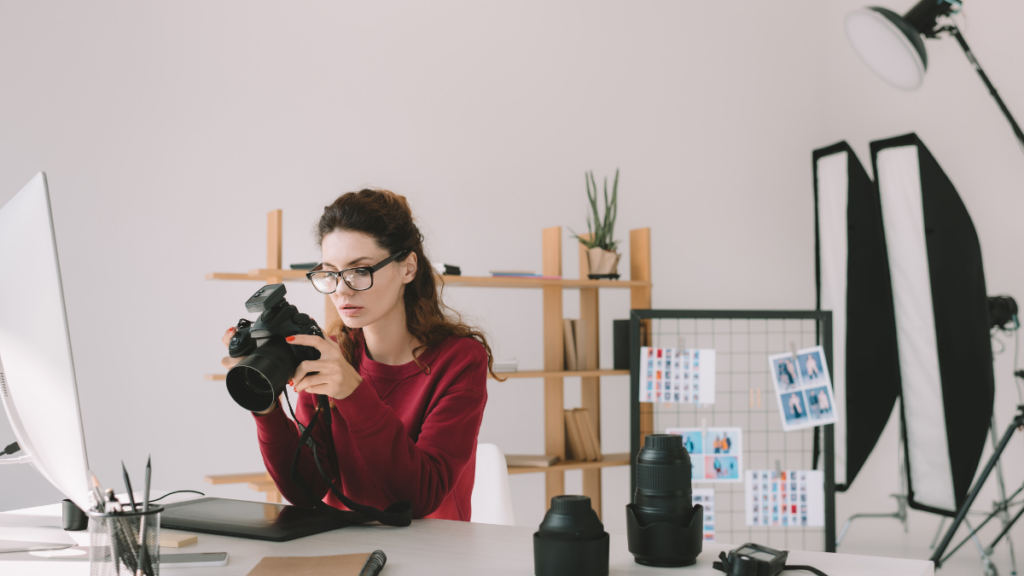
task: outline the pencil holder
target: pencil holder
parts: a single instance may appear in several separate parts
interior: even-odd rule
[[[90,513],[89,531],[90,539],[90,576],[135,576],[137,568],[141,565],[142,573],[148,576],[159,576],[159,524],[162,507],[153,506],[145,514],[141,510],[133,512],[128,508],[125,512],[104,514]],[[145,532],[145,540],[140,547],[140,535]]]

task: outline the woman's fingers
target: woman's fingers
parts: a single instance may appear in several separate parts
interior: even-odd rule
[[[232,328],[227,329],[222,337],[222,343],[226,346],[224,347],[229,347],[231,338],[235,335],[236,329],[235,327],[230,327]]]
[[[297,394],[304,391],[314,393],[327,394],[326,387],[331,384],[331,379],[325,375],[319,374],[310,374],[301,379],[293,380],[293,388]]]
[[[297,334],[292,336],[287,336],[286,341],[290,344],[311,347],[317,349],[320,353],[322,358],[334,352],[340,352],[337,346],[332,342],[328,345],[328,341],[321,337],[312,335]]]
[[[233,358],[229,356],[222,358],[221,362],[222,366],[226,369],[230,369],[239,363],[242,359],[241,357],[237,358]]]
[[[294,373],[292,381],[297,384],[312,373],[318,373],[322,374],[331,372],[332,364],[329,362],[321,360],[307,360],[300,363]]]

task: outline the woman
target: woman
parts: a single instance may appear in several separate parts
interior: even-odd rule
[[[301,363],[289,384],[298,394],[296,417],[305,426],[315,414],[318,395],[329,398],[331,419],[321,417],[313,432],[321,467],[351,501],[381,509],[401,500],[412,503],[412,516],[470,521],[477,438],[487,396],[486,379],[494,361],[484,335],[445,313],[435,275],[423,249],[422,238],[405,197],[387,191],[366,189],[343,195],[326,208],[315,230],[324,262],[309,274],[314,288],[329,295],[342,320],[327,330],[330,340],[304,334],[287,338],[290,343],[318,348],[322,358]],[[260,446],[266,467],[283,496],[296,505],[313,505],[290,478],[290,467],[301,432],[277,402],[267,411],[254,414]],[[335,508],[345,509],[319,475],[311,450],[303,449],[298,470],[316,496]],[[229,369],[241,359],[224,358],[222,364]],[[222,337],[227,345],[235,329],[231,328]]]

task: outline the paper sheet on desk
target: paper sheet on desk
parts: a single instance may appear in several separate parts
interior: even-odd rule
[[[308,557],[264,557],[247,576],[358,576],[371,553]]]

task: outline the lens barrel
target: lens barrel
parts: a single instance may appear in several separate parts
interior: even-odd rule
[[[534,537],[535,576],[607,576],[609,572],[609,537],[592,507],[590,497],[575,495],[553,496],[550,508]]]
[[[679,435],[655,434],[646,436],[644,446],[638,454],[636,465],[636,491],[634,504],[627,505],[627,526],[629,549],[638,564],[668,567],[692,565],[702,550],[703,530],[703,507],[692,505],[691,461]]]
[[[271,407],[295,372],[297,365],[288,343],[271,341],[260,347],[244,358],[234,367],[229,370],[226,380],[227,388],[231,396],[241,407],[254,412],[264,411]]]

